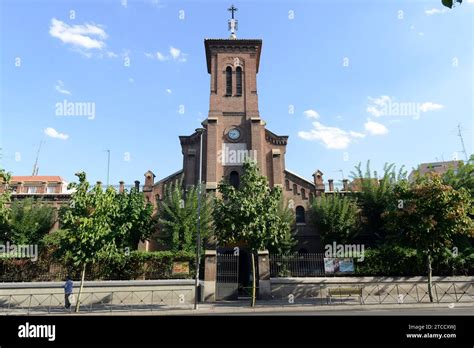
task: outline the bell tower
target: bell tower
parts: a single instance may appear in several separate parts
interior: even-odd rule
[[[235,18],[236,9],[233,5],[228,10],[233,14],[228,22],[229,29],[231,33],[229,39],[204,39],[207,68],[210,77],[210,97],[208,118],[204,123],[206,130],[206,150],[204,155],[206,159],[206,181],[208,189],[214,189],[224,176],[238,182],[238,178],[242,173],[242,165],[245,153],[257,162],[262,170],[262,146],[265,135],[264,124],[259,115],[257,85],[257,75],[259,67],[262,44],[262,40],[256,39],[238,39],[236,33],[239,24]]]
[[[226,39],[204,39],[207,70],[210,76],[210,93],[208,117],[202,124],[206,130],[203,135],[203,166],[202,177],[208,190],[215,190],[223,178],[238,186],[242,170],[242,164],[248,156],[256,161],[262,175],[269,177],[270,185],[281,185],[284,166],[283,157],[287,137],[281,138],[266,130],[264,121],[260,118],[257,87],[257,76],[259,69],[262,44],[262,39],[238,39],[236,33],[239,24],[235,18],[236,9],[233,5],[228,10],[233,14],[228,21],[230,37]],[[197,181],[199,152],[197,132],[190,136],[180,137],[184,158],[184,173],[186,185],[195,185]]]

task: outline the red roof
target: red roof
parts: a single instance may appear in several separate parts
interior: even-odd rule
[[[11,178],[11,182],[63,182],[64,180],[59,176],[12,176]]]

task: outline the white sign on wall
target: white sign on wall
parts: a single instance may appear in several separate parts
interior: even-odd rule
[[[241,166],[247,158],[249,158],[255,161],[257,160],[256,150],[247,150],[247,143],[223,143],[221,151],[220,150],[218,154],[218,158],[219,162],[223,165]]]

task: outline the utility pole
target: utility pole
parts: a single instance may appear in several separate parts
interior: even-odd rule
[[[39,156],[43,141],[41,140],[38,148],[36,157],[35,162],[33,168],[32,176],[36,176],[38,173],[39,168],[38,167],[38,162]]]
[[[207,130],[204,128],[199,128],[195,131],[200,137],[199,167],[198,196],[198,215],[197,224],[196,247],[196,267],[195,290],[194,309],[197,310],[198,308],[199,283],[200,254],[201,252],[201,237],[200,233],[201,225],[201,211],[202,177],[202,161],[203,155],[202,157],[203,145],[203,133]]]
[[[107,178],[106,183],[107,187],[109,186],[109,182],[110,166],[110,150],[108,150],[110,149],[106,150],[108,154],[107,169]]]
[[[460,138],[462,146],[462,150],[465,156],[466,162],[467,163],[469,159],[468,158],[467,153],[465,147],[464,141],[463,140],[463,136],[462,136],[460,124],[458,124],[458,135]]]

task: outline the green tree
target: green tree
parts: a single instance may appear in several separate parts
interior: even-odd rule
[[[397,203],[388,212],[386,218],[391,229],[398,231],[401,238],[422,253],[426,262],[428,281],[428,290],[430,301],[433,302],[432,287],[432,265],[433,257],[438,256],[453,245],[453,241],[456,236],[463,235],[473,236],[473,222],[468,213],[472,207],[472,203],[466,190],[455,190],[450,186],[443,183],[441,177],[435,174],[427,174],[426,176],[418,178],[413,184],[401,183],[395,187],[394,193]]]
[[[474,155],[471,155],[469,161],[466,163],[461,163],[457,169],[458,170],[449,169],[442,177],[444,183],[450,185],[455,189],[459,189],[463,188],[468,191],[472,199],[474,199]]]
[[[11,178],[11,174],[5,171],[4,169],[0,168],[0,183],[4,188],[0,194],[0,240],[4,243],[7,236],[8,230],[8,226],[11,213],[10,205],[11,201],[11,191],[8,186],[10,182]]]
[[[153,216],[153,205],[145,201],[144,195],[135,188],[132,188],[130,191],[124,190],[124,192],[116,194],[115,199],[118,206],[118,211],[117,216],[113,222],[113,229],[115,237],[115,241],[117,248],[123,250],[128,247],[131,250],[137,249],[139,242],[148,239],[156,229],[156,221]]]
[[[216,197],[213,213],[216,237],[219,243],[227,244],[244,242],[252,251],[267,249],[271,251],[278,251],[284,248],[290,238],[291,228],[290,222],[283,218],[280,212],[280,201],[282,197],[281,187],[270,188],[266,178],[260,174],[257,165],[252,161],[247,160],[244,164],[240,187],[236,189],[227,182],[220,182],[218,189],[222,197]]]
[[[362,227],[360,235],[366,237],[368,241],[372,241],[375,245],[381,245],[385,243],[387,235],[387,230],[384,224],[383,215],[389,205],[393,203],[394,199],[393,190],[397,182],[405,180],[406,176],[403,165],[397,173],[394,164],[385,164],[382,178],[379,179],[377,171],[371,172],[370,167],[370,161],[367,161],[366,171],[363,174],[360,162],[355,168],[355,172],[351,173],[351,178],[360,185],[360,190],[357,194],[358,204],[360,208]]]
[[[356,202],[348,196],[343,196],[338,193],[333,195],[324,195],[313,200],[310,211],[310,217],[314,224],[320,234],[323,244],[329,244],[333,242],[344,244],[350,242],[359,233],[360,223],[359,209]]]
[[[46,203],[30,198],[26,198],[26,199],[14,201],[11,205],[11,212],[9,224],[9,239],[16,244],[39,244],[44,236],[51,230],[55,221],[55,215],[54,208]]]
[[[86,269],[87,265],[95,263],[103,255],[117,254],[117,246],[113,229],[114,225],[114,219],[118,218],[119,208],[116,198],[116,192],[112,187],[108,187],[105,191],[98,184],[89,192],[90,186],[86,179],[86,174],[82,172],[75,175],[79,177],[79,183],[73,183],[69,184],[68,189],[75,189],[75,191],[71,196],[70,206],[61,210],[61,219],[64,231],[63,237],[60,243],[60,250],[64,256],[70,257],[75,265],[81,268],[81,283],[76,305],[76,312],[79,312],[80,299],[83,287]]]
[[[158,212],[157,214],[160,234],[159,232],[158,240],[165,244],[166,247],[172,251],[185,251],[190,252],[196,250],[196,244],[198,213],[198,188],[193,186],[184,191],[181,184],[169,186],[163,200],[158,203]],[[212,235],[212,203],[206,193],[203,192],[201,196],[201,222],[200,233],[203,246]]]
[[[297,244],[297,242],[294,237],[295,232],[295,212],[288,207],[283,197],[281,197],[279,206],[278,204],[277,214],[279,217],[283,226],[285,226],[284,233],[281,237],[278,244],[274,247],[268,248],[273,252],[279,254],[286,254],[292,251],[293,247]],[[289,228],[285,227],[289,225]]]

